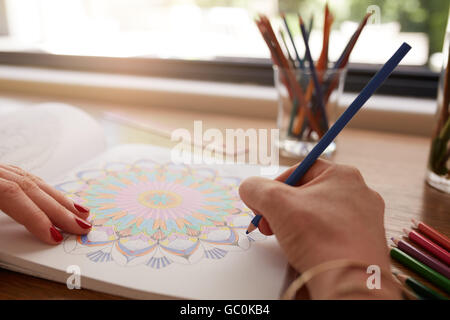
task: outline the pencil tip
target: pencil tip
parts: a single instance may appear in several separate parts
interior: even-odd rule
[[[299,20],[300,24],[303,24],[303,20],[300,14],[299,15]]]

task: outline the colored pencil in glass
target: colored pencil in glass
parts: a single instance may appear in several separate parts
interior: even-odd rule
[[[335,70],[344,69],[349,61],[350,56],[357,41],[362,31],[366,25],[371,13],[368,13],[364,18],[351,38],[338,60],[336,62],[333,68]],[[328,100],[331,94],[338,83],[338,75],[336,72],[329,81],[330,84],[327,89],[325,95],[325,101],[329,101]]]
[[[407,43],[403,43],[395,53],[375,75],[364,88],[352,103],[336,121],[332,127],[328,130],[311,151],[287,179],[285,183],[292,186],[296,185],[304,175],[319,157],[353,117],[388,77],[408,52],[411,48]],[[246,232],[249,233],[256,229],[262,217],[261,215],[255,215],[250,224]]]
[[[450,279],[450,268],[443,263],[437,259],[421,251],[407,242],[405,241],[394,238],[392,240],[397,247],[404,252],[428,266],[446,277]]]
[[[265,15],[260,15],[256,23],[265,41],[271,52],[273,61],[280,69],[281,78],[287,89],[292,102],[296,98],[299,102],[299,106],[303,107],[311,128],[321,137],[322,137],[324,133],[314,117],[310,109],[305,107],[304,98],[302,89],[298,83],[294,73],[294,69],[290,67],[287,59],[284,55],[270,23],[269,19]]]
[[[450,279],[449,279],[422,263],[397,248],[391,248],[390,252],[390,256],[395,260],[420,275],[448,293],[450,293]]]
[[[312,58],[306,34],[306,30],[303,21],[301,17],[299,17],[299,20],[301,32],[304,41],[306,53],[305,52],[305,57],[308,62],[310,71],[316,92],[316,98],[318,106],[320,111],[322,123],[323,123],[325,130],[328,130],[328,121],[324,104],[323,97],[322,88],[319,82],[316,69]]]
[[[413,278],[403,274],[399,274],[395,273],[395,275],[397,278],[402,284],[407,286],[422,299],[427,300],[448,300],[447,298],[434,290],[430,288]]]
[[[292,34],[288,25],[287,20],[285,14],[281,14],[282,19],[290,40],[294,49],[295,57],[298,63],[300,68],[303,69],[304,67],[304,63],[302,59],[300,57],[298,53],[297,48],[294,41]]]
[[[325,7],[324,22],[324,28],[323,35],[322,48],[317,64],[317,69],[319,73],[319,80],[322,84],[324,72],[327,68],[328,62],[329,40],[332,25],[334,20],[333,16],[329,10],[327,3]]]
[[[421,247],[428,252],[446,264],[446,265],[450,265],[450,253],[424,236],[417,232],[406,228],[402,230],[407,236],[409,240]]]
[[[298,109],[298,103],[297,99],[294,99],[293,103],[291,110],[290,118],[288,128],[288,134],[291,135],[292,135],[292,130],[296,117],[296,116]]]
[[[422,233],[435,242],[439,244],[448,251],[450,251],[450,239],[430,226],[421,221],[417,221],[413,218],[412,221],[413,227],[417,229]]]
[[[309,42],[309,39],[311,35],[314,23],[314,14],[312,14],[310,19],[309,22],[308,30],[307,35],[307,39]]]
[[[287,44],[283,30],[280,29],[279,33],[282,40],[282,42],[286,50],[288,57],[289,61],[294,65],[294,60],[292,56],[291,55],[289,48]]]

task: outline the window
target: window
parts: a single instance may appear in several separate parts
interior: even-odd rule
[[[64,68],[122,72],[174,77],[200,78],[210,80],[253,82],[272,85],[272,75],[268,51],[253,21],[256,13],[264,13],[271,17],[275,26],[282,26],[277,12],[286,12],[297,43],[301,48],[296,13],[300,11],[307,22],[314,11],[314,27],[310,40],[312,53],[316,58],[320,51],[324,1],[314,0],[151,0],[0,0],[0,63],[30,64]],[[448,1],[438,0],[406,0],[400,1],[378,0],[335,0],[328,3],[335,17],[331,36],[330,59],[336,59],[369,7],[375,5],[379,10],[379,23],[370,24],[363,32],[352,55],[347,90],[358,90],[373,73],[377,64],[382,63],[402,41],[408,41],[414,48],[403,63],[403,67],[397,74],[397,79],[384,89],[399,94],[435,96],[437,79],[436,71],[441,64],[441,53],[449,7]]]

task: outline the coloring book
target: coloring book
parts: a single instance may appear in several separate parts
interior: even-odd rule
[[[170,149],[144,145],[122,145],[107,149],[101,127],[89,116],[76,108],[59,104],[46,104],[0,115],[0,163],[18,165],[48,181],[73,200],[92,209],[89,220],[93,225],[91,232],[84,236],[65,234],[63,242],[55,247],[43,244],[5,214],[0,211],[0,265],[9,269],[60,282],[66,283],[74,267],[81,273],[81,287],[132,298],[244,299],[277,299],[286,287],[288,265],[275,238],[265,236],[256,231],[246,236],[246,228],[254,215],[239,198],[238,186],[245,177],[261,174],[258,166],[238,165],[175,164],[171,162]]]

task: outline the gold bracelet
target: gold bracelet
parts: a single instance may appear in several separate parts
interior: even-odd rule
[[[301,274],[298,278],[294,280],[285,292],[282,297],[282,299],[287,300],[293,300],[295,297],[297,292],[309,281],[314,277],[322,273],[330,270],[339,268],[358,267],[362,268],[367,269],[368,265],[364,263],[358,261],[346,259],[339,259],[337,260],[328,261],[313,267]],[[413,298],[416,296],[413,295],[397,281],[396,282],[391,273],[381,270],[381,275],[392,281],[397,287],[399,287],[408,298]]]

